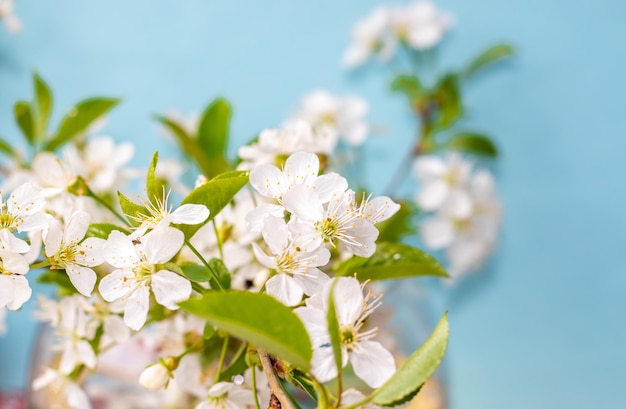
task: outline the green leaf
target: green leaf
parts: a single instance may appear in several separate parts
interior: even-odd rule
[[[18,154],[14,149],[11,144],[4,139],[5,138],[0,138],[0,152],[4,153],[9,156],[12,157],[16,157],[19,155]]]
[[[281,358],[304,370],[309,370],[312,353],[312,347],[310,339],[303,323],[291,309],[269,295],[262,293],[238,292],[234,291],[224,292],[211,291],[204,294],[202,298],[195,298],[180,303],[182,310],[199,316],[214,324],[218,328],[223,330],[238,338]]]
[[[158,201],[163,199],[164,190],[164,186],[162,182],[157,178],[155,173],[158,162],[158,152],[155,152],[150,166],[147,173],[146,180],[146,191],[148,199],[152,204],[157,205]]]
[[[211,258],[208,263],[212,270],[216,273],[219,284],[215,283],[213,276],[209,281],[212,288],[216,288],[229,289],[231,288],[231,273],[230,273],[222,260],[217,258]]]
[[[246,359],[247,348],[244,343],[229,364],[224,370],[218,377],[217,381],[229,381],[235,376],[244,372],[248,367]]]
[[[331,287],[327,315],[328,330],[333,353],[334,361],[336,367],[338,371],[337,377],[342,377],[342,356],[340,330],[336,312],[334,293],[335,286],[338,280],[334,280]]]
[[[103,98],[99,97],[84,100],[80,102],[68,112],[63,119],[56,134],[45,144],[44,149],[50,151],[54,151],[86,130],[91,124],[109,111],[119,103],[120,99],[110,98]]]
[[[203,338],[206,340],[211,339],[216,332],[215,329],[212,324],[211,324],[207,322],[204,327],[203,330]]]
[[[39,75],[35,73],[33,77],[35,93],[36,118],[36,129],[35,136],[37,140],[44,140],[46,137],[47,126],[51,113],[53,105],[53,98],[50,89],[43,79]]]
[[[145,206],[137,204],[129,199],[125,195],[118,191],[118,198],[122,212],[126,215],[128,220],[132,226],[138,226],[142,223],[138,220],[142,216],[149,216],[149,211]]]
[[[116,225],[108,223],[95,223],[89,225],[87,232],[85,237],[94,237],[103,239],[107,239],[111,232],[116,230],[121,232],[125,234],[129,234],[129,232],[125,229]]]
[[[466,151],[469,152],[490,157],[496,157],[498,153],[497,147],[496,146],[489,137],[478,133],[470,132],[461,132],[456,134],[449,139],[445,145],[449,149]]]
[[[421,84],[419,80],[416,76],[412,75],[397,75],[390,84],[390,88],[394,91],[398,91],[406,95],[409,100],[413,102],[419,99],[424,95],[424,91]]]
[[[197,140],[203,154],[207,161],[207,169],[204,169],[207,178],[212,178],[228,169],[228,162],[226,156],[226,152],[228,144],[229,124],[232,109],[228,101],[222,98],[218,98],[210,104],[204,112],[199,125]]]
[[[249,172],[245,171],[231,171],[219,175],[208,182],[196,188],[182,201],[181,205],[190,203],[197,204],[201,204],[206,205],[210,212],[208,219],[203,223],[195,225],[176,225],[185,235],[188,240],[191,237],[206,223],[210,221],[227,205],[228,205],[240,189],[247,184],[249,176]]]
[[[444,314],[433,332],[420,348],[411,355],[408,359],[395,373],[391,378],[371,395],[373,403],[384,406],[394,406],[405,402],[409,399],[413,397],[418,390],[435,371],[439,365],[445,354],[447,346],[449,333],[449,327],[446,314]]]
[[[208,173],[210,167],[210,163],[203,153],[197,141],[197,139],[188,134],[186,130],[178,123],[171,119],[164,116],[155,115],[156,121],[158,121],[170,131],[184,153],[195,161],[199,169],[204,173]]]
[[[437,85],[433,94],[433,95],[438,107],[438,113],[434,125],[438,128],[445,128],[451,125],[457,120],[459,119],[463,111],[458,81],[458,76],[453,74],[448,74],[441,79]]]
[[[72,295],[78,293],[76,289],[69,278],[65,270],[55,269],[49,269],[43,273],[37,278],[37,282],[45,284],[50,284],[55,285],[59,287],[59,295],[62,296]]]
[[[467,79],[491,65],[499,61],[514,55],[515,51],[511,45],[507,44],[497,44],[492,46],[474,58],[468,65],[463,74],[464,79]]]
[[[416,216],[419,210],[412,202],[406,201],[399,201],[400,209],[390,218],[381,222],[376,225],[379,231],[379,235],[377,241],[382,242],[397,242],[405,236],[416,233],[416,223],[413,222],[413,217]]]
[[[185,263],[180,265],[182,272],[185,277],[191,281],[196,282],[209,282],[212,278],[212,274],[210,269],[203,265],[193,264],[189,263]]]
[[[425,252],[416,248],[401,243],[385,242],[377,243],[376,250],[372,256],[368,258],[364,258],[356,256],[341,262],[337,265],[335,270],[337,275],[343,276],[357,274],[357,278],[361,281],[370,280],[382,280],[424,276],[428,276],[449,277],[444,268],[436,259]]]
[[[35,140],[35,131],[33,115],[30,104],[24,101],[18,101],[14,106],[14,113],[15,119],[26,140],[30,144],[28,145],[34,146]]]

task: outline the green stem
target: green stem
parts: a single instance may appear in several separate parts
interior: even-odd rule
[[[229,338],[228,334],[226,334],[224,338],[224,340],[220,356],[217,372],[218,376],[221,374],[225,360],[227,349]]]
[[[29,268],[33,270],[42,268],[50,266],[52,264],[50,260],[48,259],[32,265]]]
[[[188,241],[190,240],[185,240],[185,243],[190,250],[198,257],[205,267],[207,267],[211,273],[218,287],[223,291],[224,289],[221,284],[218,277],[217,273],[213,270],[209,264],[193,245]]]
[[[325,387],[314,378],[312,378],[313,383],[313,387],[316,392],[318,399],[318,405],[316,409],[327,409],[329,400],[328,393]]]
[[[212,222],[217,241],[218,249],[220,256],[220,257],[223,261],[224,258],[222,242],[221,237],[219,233],[215,219],[213,219]]]
[[[260,409],[260,405],[259,403],[257,387],[256,378],[256,366],[252,366],[251,371],[252,383],[253,389],[253,393],[256,409]]]

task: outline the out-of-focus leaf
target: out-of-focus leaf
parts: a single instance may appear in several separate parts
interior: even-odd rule
[[[364,258],[356,256],[341,262],[335,268],[336,274],[343,276],[356,274],[359,281],[372,280],[382,280],[424,276],[430,276],[449,277],[444,268],[436,259],[425,252],[416,248],[401,243],[385,242],[377,243],[376,250],[372,256],[368,258]]]
[[[44,149],[50,151],[54,151],[77,136],[87,130],[90,125],[117,105],[121,101],[118,99],[97,97],[84,100],[80,102],[68,112],[62,120],[57,133],[44,145]]]
[[[330,341],[333,353],[334,362],[338,372],[338,377],[341,377],[342,367],[342,355],[340,331],[336,310],[335,303],[334,290],[337,282],[336,278],[331,287],[327,315],[328,332],[330,337]]]
[[[449,126],[459,119],[463,111],[462,102],[459,87],[458,76],[453,74],[448,74],[441,79],[437,85],[433,94],[433,95],[438,107],[438,113],[434,123],[435,127],[441,129]]]
[[[208,179],[212,178],[228,169],[228,162],[226,156],[226,152],[228,144],[229,130],[229,125],[231,113],[231,107],[228,101],[222,98],[218,98],[210,104],[204,112],[199,125],[197,140],[204,156],[205,156],[208,168],[204,170]]]
[[[223,261],[217,258],[212,258],[207,262],[216,275],[216,279],[220,282],[217,284],[212,276],[209,282],[212,288],[231,289],[231,274],[228,270]]]
[[[435,371],[439,365],[445,354],[447,347],[449,332],[449,327],[446,314],[444,314],[433,332],[420,348],[412,354],[402,366],[379,388],[371,395],[373,403],[383,406],[395,406],[406,402],[414,396],[426,381]]]
[[[164,199],[164,186],[161,180],[156,177],[156,169],[158,162],[158,152],[155,152],[150,166],[147,173],[146,180],[146,191],[148,199],[152,204],[156,206],[159,201]]]
[[[424,91],[418,77],[411,75],[397,75],[390,84],[390,88],[394,91],[402,92],[411,102],[414,102],[422,97],[424,93]]]
[[[496,146],[489,137],[478,133],[470,132],[461,132],[451,137],[445,145],[448,149],[465,151],[490,157],[496,157],[498,153],[497,147]]]
[[[291,309],[267,294],[234,291],[222,292],[211,291],[206,293],[200,298],[195,298],[179,303],[182,310],[205,319],[221,329],[236,337],[283,359],[304,370],[309,370],[312,353],[312,347],[310,339],[303,323]]]
[[[219,175],[206,183],[196,188],[183,200],[181,204],[201,204],[207,206],[210,212],[209,216],[205,222],[195,225],[179,225],[177,226],[185,235],[188,240],[191,237],[206,223],[212,220],[234,197],[241,188],[247,184],[249,177],[249,172],[245,171],[230,171]]]
[[[497,44],[488,48],[477,56],[471,61],[463,72],[464,79],[468,79],[480,71],[497,62],[506,58],[513,56],[515,52],[514,48],[510,44],[506,44]]]
[[[0,137],[0,152],[4,153],[9,156],[13,157],[17,157],[17,153],[14,149],[11,144],[6,141],[5,139]]]
[[[35,129],[33,115],[32,110],[30,104],[24,101],[18,101],[14,106],[14,112],[15,120],[29,145],[34,146],[35,140]]]
[[[158,116],[154,116],[162,125],[166,127],[175,138],[181,149],[191,158],[195,161],[198,167],[203,173],[207,173],[210,168],[210,164],[199,145],[197,139],[188,134],[186,130],[181,125],[170,118],[163,116]]]
[[[35,73],[33,76],[34,87],[35,91],[36,123],[36,128],[35,137],[38,141],[46,138],[46,132],[53,105],[53,97],[49,87],[39,75]]]

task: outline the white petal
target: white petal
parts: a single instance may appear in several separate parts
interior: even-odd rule
[[[286,176],[286,175],[273,165],[267,165],[263,164],[256,167],[250,172],[250,184],[263,196],[280,200],[284,192],[288,190],[290,186],[290,181]]]
[[[296,185],[287,192],[283,198],[283,206],[289,211],[294,214],[300,219],[304,221],[311,222],[321,220],[324,214],[324,210],[320,199],[316,192],[311,189],[306,188],[304,185]]]
[[[350,356],[350,361],[356,375],[368,384],[371,388],[376,388],[381,386],[394,374],[396,369],[393,355],[378,342],[364,340],[357,344],[354,348]]]
[[[2,229],[0,232],[0,247],[13,252],[20,253],[26,253],[29,251],[30,247],[27,242],[14,236],[8,229]]]
[[[432,182],[425,184],[422,190],[418,194],[417,201],[422,210],[429,211],[433,211],[437,210],[441,207],[448,196],[450,191],[449,185],[444,180],[436,180]]]
[[[25,257],[20,254],[4,250],[0,250],[0,258],[2,262],[4,272],[9,272],[9,273],[22,275],[26,274],[29,270],[29,265]]]
[[[85,392],[77,385],[73,383],[68,383],[65,387],[68,405],[73,409],[91,409],[91,405],[89,400]]]
[[[29,286],[27,279],[23,276],[19,275],[6,276],[13,281],[13,299],[5,306],[11,310],[16,310],[22,307],[23,304],[30,298],[32,294],[32,290]],[[2,302],[0,299],[0,305]]]
[[[297,304],[302,300],[303,292],[302,288],[293,278],[286,274],[277,274],[269,279],[265,284],[267,294],[272,295],[284,304],[288,306],[293,306]]]
[[[451,216],[456,219],[468,218],[471,214],[473,209],[473,202],[468,192],[462,189],[453,189],[450,193],[446,201],[441,210],[444,213]]]
[[[87,367],[91,369],[95,368],[97,360],[96,356],[90,344],[87,341],[83,340],[78,342],[77,346],[77,350],[79,357],[80,362],[84,363]]]
[[[334,289],[334,296],[337,319],[340,325],[352,325],[357,321],[361,314],[364,306],[364,299],[361,286],[358,280],[352,277],[338,277]],[[324,290],[325,294],[327,300],[333,283],[329,281],[326,285]]]
[[[134,330],[138,330],[143,326],[146,321],[149,307],[149,288],[144,284],[142,284],[134,291],[131,294],[126,300],[124,312],[124,321],[128,327]]]
[[[434,156],[423,156],[415,161],[414,170],[417,178],[421,180],[432,180],[440,178],[446,171],[447,167],[445,163],[441,158]]]
[[[320,198],[321,203],[327,203],[332,197],[334,193],[343,192],[348,189],[348,182],[344,177],[336,173],[332,172],[319,176],[313,183],[313,188]]]
[[[283,218],[280,218],[272,216],[268,216],[266,219],[262,234],[265,241],[274,255],[283,254],[288,245],[289,239],[289,231]]]
[[[152,275],[152,290],[158,303],[172,310],[178,309],[179,308],[177,304],[182,301],[186,300],[190,297],[192,289],[191,284],[188,280],[173,272],[165,270],[162,270]]]
[[[425,245],[429,248],[435,250],[449,246],[453,242],[455,235],[455,230],[451,221],[443,217],[435,216],[424,221],[421,228],[421,232]]]
[[[93,237],[89,237],[75,247],[77,251],[75,258],[76,265],[77,264],[90,267],[98,266],[104,262],[103,251],[106,241],[102,239]]]
[[[324,345],[326,346],[316,348],[314,349],[311,364],[312,367],[311,372],[320,382],[326,382],[334,379],[337,375],[337,368],[335,364],[333,352],[332,348],[329,343]]]
[[[61,223],[56,219],[52,219],[49,223],[49,228],[47,232],[45,232],[44,239],[45,253],[47,257],[51,257],[57,254],[61,250],[61,246],[63,239],[63,227]]]
[[[66,245],[72,242],[76,243],[82,239],[85,235],[89,226],[91,218],[88,212],[78,210],[71,215],[66,225],[63,237],[63,240]]]
[[[111,232],[103,247],[103,254],[104,260],[115,267],[120,268],[133,267],[140,261],[134,246],[132,240],[118,230]]]
[[[184,235],[180,230],[170,227],[160,227],[145,235],[143,241],[143,250],[145,253],[147,261],[153,264],[162,264],[171,260],[178,252],[181,248],[184,242]]]
[[[266,255],[264,251],[255,243],[252,243],[253,251],[254,254],[256,258],[260,263],[266,267],[274,269],[278,268],[277,267],[275,257]]]
[[[7,201],[7,212],[14,215],[18,214],[23,216],[26,215],[32,215],[41,211],[45,205],[45,201],[42,195],[41,190],[30,183],[25,183],[14,190],[13,192]]]
[[[95,272],[90,268],[71,263],[66,264],[66,271],[72,283],[77,290],[82,294],[86,296],[90,296],[93,290],[97,277]]]
[[[104,326],[104,334],[114,340],[115,342],[120,343],[126,341],[130,336],[128,328],[124,323],[123,319],[117,315],[109,315],[104,318],[103,322]]]
[[[308,185],[313,182],[318,175],[319,171],[319,159],[316,154],[305,152],[296,152],[287,158],[283,171],[292,185],[299,184],[303,184]]]
[[[380,196],[368,201],[363,211],[363,217],[373,223],[378,223],[388,219],[396,213],[400,209],[400,205],[388,197],[384,196]]]
[[[369,257],[376,251],[376,243],[375,243],[379,233],[378,229],[369,221],[365,219],[355,219],[350,227],[346,232],[346,235],[351,236],[352,240],[343,242],[352,254],[363,257]],[[356,244],[351,243],[355,240]]]
[[[105,300],[111,302],[125,296],[131,289],[135,281],[133,272],[129,270],[118,269],[113,271],[112,273],[106,276],[100,281],[99,288],[100,293]]]
[[[316,268],[308,268],[306,274],[307,275],[294,275],[293,278],[302,288],[305,294],[310,296],[320,292],[325,284],[330,278],[325,273],[320,270]]]
[[[184,204],[175,210],[171,215],[171,222],[177,224],[184,224],[193,225],[201,223],[205,221],[209,216],[209,209],[205,205],[193,204]]]
[[[269,215],[277,217],[284,217],[284,208],[278,205],[263,203],[265,204],[261,204],[253,210],[248,213],[245,218],[246,224],[247,229],[251,232],[261,232],[263,228],[266,219]]]

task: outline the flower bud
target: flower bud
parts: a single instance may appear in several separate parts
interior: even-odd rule
[[[153,391],[159,390],[164,388],[168,383],[171,375],[167,368],[164,367],[161,363],[157,363],[149,366],[142,372],[139,379],[139,383],[147,389]]]

